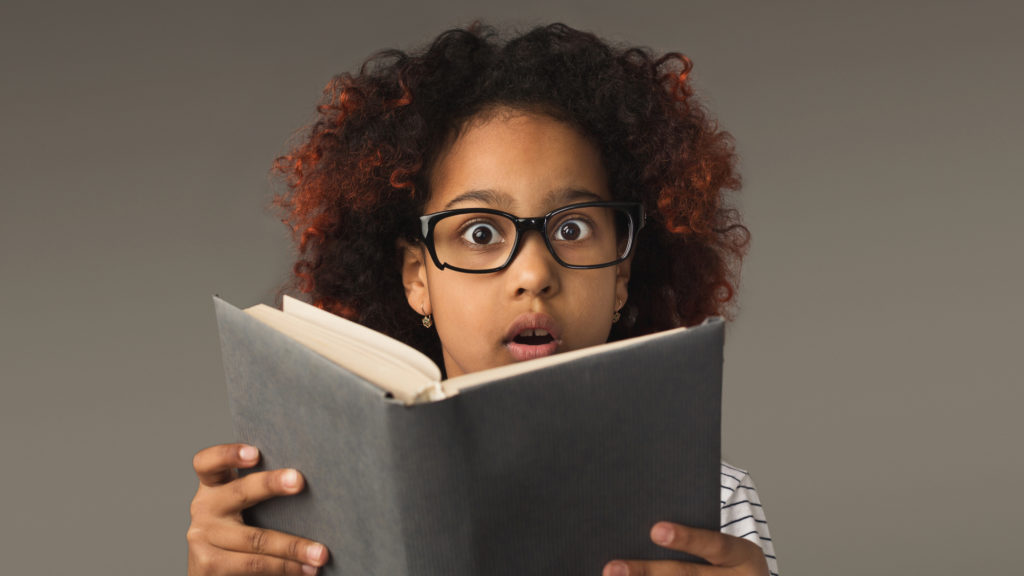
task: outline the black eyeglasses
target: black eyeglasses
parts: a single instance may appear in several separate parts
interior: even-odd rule
[[[540,232],[549,251],[560,265],[574,269],[590,269],[611,266],[628,258],[634,246],[637,234],[646,222],[642,205],[637,202],[586,202],[561,207],[541,217],[523,218],[498,210],[483,208],[454,209],[421,216],[421,234],[435,265],[442,270],[446,268],[465,273],[487,273],[499,271],[509,266],[517,254],[524,233],[532,229]]]

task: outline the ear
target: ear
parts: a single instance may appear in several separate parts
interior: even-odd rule
[[[426,315],[432,314],[426,269],[429,264],[425,251],[420,243],[411,243],[404,239],[400,239],[395,243],[401,256],[401,268],[402,280],[408,304],[417,314]]]
[[[632,257],[632,253],[627,259],[616,265],[616,281],[615,294],[617,307],[615,311],[621,310],[628,298],[628,283],[630,276]]]

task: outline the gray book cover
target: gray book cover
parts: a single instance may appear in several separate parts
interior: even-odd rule
[[[382,390],[222,300],[215,299],[230,406],[238,441],[258,446],[263,457],[257,470],[293,467],[304,473],[307,487],[301,494],[264,502],[246,511],[246,522],[307,537],[327,545],[332,560],[320,573],[392,575],[597,574],[610,559],[688,559],[685,555],[656,546],[647,537],[653,523],[664,520],[718,531],[721,397],[724,324],[719,318],[697,327],[472,387],[444,400],[405,407]]]

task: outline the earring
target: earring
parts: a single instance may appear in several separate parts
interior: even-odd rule
[[[622,312],[623,308],[626,304],[626,301],[620,304],[618,298],[615,298],[615,312],[611,313],[611,323],[614,324],[624,317]]]
[[[426,314],[423,309],[423,307],[421,304],[421,314],[423,314],[421,321],[423,327],[428,329],[432,327],[433,323],[432,314]]]

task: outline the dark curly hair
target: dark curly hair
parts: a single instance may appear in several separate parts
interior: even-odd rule
[[[643,48],[613,46],[591,34],[556,23],[505,40],[491,27],[475,24],[469,28],[446,31],[421,52],[384,51],[367,60],[356,74],[340,74],[326,86],[315,122],[290,153],[277,159],[273,169],[285,179],[288,189],[274,199],[299,242],[293,287],[309,295],[314,304],[400,339],[440,361],[440,345],[435,332],[424,330],[404,297],[396,240],[418,241],[417,219],[429,196],[429,173],[433,162],[473,116],[503,107],[546,114],[577,129],[597,146],[610,179],[609,188],[614,199],[640,200],[648,211],[648,226],[642,231],[632,265],[628,302],[610,336],[612,340],[700,322],[707,316],[726,314],[736,292],[740,262],[750,240],[737,211],[725,203],[724,192],[740,188],[731,136],[720,129],[694,97],[688,78],[692,63],[678,52],[658,56]]]

